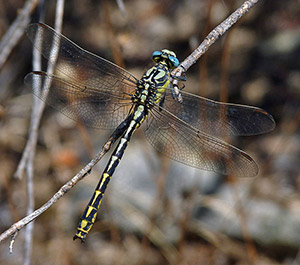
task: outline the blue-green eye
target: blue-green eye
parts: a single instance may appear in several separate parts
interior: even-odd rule
[[[175,57],[170,55],[169,57],[168,57],[174,67],[175,68],[179,66],[179,60]]]
[[[158,51],[154,51],[152,54],[153,59],[154,57],[161,56],[162,52]]]

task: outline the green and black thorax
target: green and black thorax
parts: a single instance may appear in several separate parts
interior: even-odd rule
[[[161,51],[155,51],[153,54],[153,59],[156,63],[153,67],[146,71],[142,78],[138,81],[136,93],[132,96],[132,101],[138,105],[142,105],[145,106],[145,114],[147,115],[148,111],[152,108],[154,104],[162,105],[164,98],[165,93],[167,88],[171,87],[170,80],[171,75],[170,70],[171,70],[178,66],[179,62],[174,52],[165,49]]]

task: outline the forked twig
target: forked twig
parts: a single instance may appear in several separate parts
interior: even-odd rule
[[[20,230],[26,225],[34,220],[49,208],[59,199],[66,193],[81,180],[86,176],[99,161],[106,153],[114,142],[115,140],[112,136],[103,147],[100,153],[97,154],[94,159],[93,159],[78,173],[70,180],[59,189],[51,198],[51,199],[39,208],[29,215],[28,215],[19,221],[15,223],[8,229],[0,235],[0,242],[8,237],[13,235]]]
[[[31,118],[30,131],[28,140],[20,162],[17,170],[15,174],[16,177],[21,178],[26,172],[27,180],[27,188],[28,198],[27,215],[29,215],[33,212],[34,208],[34,200],[33,183],[34,167],[33,162],[35,155],[36,146],[38,135],[38,129],[44,108],[45,108],[45,102],[41,101],[36,97],[34,97]],[[33,231],[33,227],[32,223],[26,227],[25,240],[25,260],[24,264],[30,264],[31,249],[32,235]],[[61,31],[63,18],[63,14],[64,0],[57,0],[56,12],[55,27],[57,31]],[[33,52],[33,70],[41,70],[41,55],[34,47]],[[54,69],[54,63],[49,63],[47,69],[48,72],[53,73]],[[44,91],[48,91],[47,87],[40,88],[40,93],[44,93]],[[42,44],[37,42],[40,39],[37,39],[35,45],[37,47]],[[12,251],[13,242],[11,243],[10,251]]]
[[[88,174],[97,163],[104,155],[108,151],[115,140],[112,136],[108,141],[103,147],[100,153],[97,154],[95,158],[88,163],[84,168],[69,181],[58,190],[48,202],[38,209],[31,214],[25,217],[21,220],[11,226],[10,228],[0,235],[0,242],[8,237],[12,235],[21,229],[26,225],[35,219],[50,207],[67,192],[82,179]],[[246,13],[252,7],[259,1],[257,0],[248,0],[243,3],[241,7],[232,14],[224,21],[208,34],[208,35],[205,39],[196,50],[181,63],[179,67],[172,72],[173,75],[180,76],[185,72],[207,51],[209,47]],[[176,85],[179,81],[175,80],[172,82]],[[180,93],[178,89],[178,100],[180,100]]]
[[[30,130],[30,134],[24,151],[22,157],[15,174],[15,177],[20,179],[24,175],[27,164],[30,159],[31,153],[35,148],[37,140],[38,129],[43,111],[45,107],[45,102],[40,100],[36,97],[33,97],[33,107],[31,119]],[[63,13],[64,0],[57,0],[57,9],[56,14],[57,14],[55,22],[55,28],[57,32],[61,32],[62,25]],[[47,71],[50,75],[54,72],[54,68],[55,60],[50,62],[47,67]],[[33,70],[41,70],[39,65],[38,60],[34,60],[33,64],[35,69]],[[45,87],[41,89],[40,93],[47,93],[48,89]],[[33,58],[38,58],[37,52],[35,48],[33,54],[37,54]],[[36,43],[36,47],[40,44]],[[50,85],[49,83],[45,83],[46,85]],[[55,58],[55,56],[52,57]]]

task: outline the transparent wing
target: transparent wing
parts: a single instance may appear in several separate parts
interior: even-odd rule
[[[183,102],[180,103],[172,98],[171,93],[167,91],[163,107],[178,118],[205,133],[218,137],[228,135],[254,135],[264,133],[273,130],[275,126],[275,122],[272,116],[265,111],[259,108],[249,106],[233,104],[228,104],[215,101],[182,91]]]
[[[148,124],[145,134],[147,139],[157,151],[161,152],[170,158],[185,164],[205,170],[242,177],[249,177],[256,176],[258,172],[258,168],[254,160],[244,152],[220,140],[198,130],[181,120],[168,111],[158,106],[154,106],[149,117]]]
[[[136,90],[137,79],[128,72],[120,67],[102,58],[84,50],[74,43],[50,27],[44,24],[36,23],[28,26],[26,32],[28,37],[45,58],[55,65],[58,70],[57,76],[50,76],[41,72],[36,72],[26,77],[26,83],[32,85],[35,79],[44,82],[51,79],[53,83],[49,95],[49,100],[39,95],[38,88],[35,86],[34,90],[35,94],[52,106],[58,109],[67,116],[75,120],[79,120],[75,115],[81,114],[80,118],[86,125],[98,128],[105,128],[109,129],[117,126],[119,121],[125,119],[128,113],[127,108],[122,105],[127,103]],[[95,119],[99,119],[98,123]]]
[[[27,36],[44,57],[52,63],[56,63],[56,67],[65,78],[72,80],[73,83],[80,83],[86,86],[97,87],[100,89],[111,90],[120,94],[129,92],[134,93],[136,88],[137,79],[128,72],[120,67],[110,62],[83,49],[64,36],[45,24],[38,23],[28,25],[26,30]],[[55,58],[55,53],[57,53],[57,58]]]
[[[25,77],[25,83],[33,87],[33,93],[53,107],[57,109],[62,113],[73,120],[78,121],[90,127],[99,128],[116,128],[127,116],[132,104],[131,98],[120,97],[111,93],[107,93],[107,91],[98,89],[98,87],[94,88],[89,86],[84,86],[79,83],[77,84],[71,82],[55,76],[51,76],[44,72],[32,72]],[[51,82],[47,97],[45,94],[40,92],[40,87],[49,87],[43,84]]]

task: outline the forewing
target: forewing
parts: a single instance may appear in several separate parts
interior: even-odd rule
[[[56,67],[59,71],[57,75],[61,76],[66,80],[70,80],[70,82],[85,87],[92,87],[101,91],[99,92],[105,91],[107,96],[109,92],[114,96],[123,97],[127,97],[131,95],[135,92],[136,88],[137,79],[128,72],[120,67],[110,62],[83,49],[50,27],[44,24],[38,23],[28,25],[26,32],[31,41],[47,60],[56,65]]]
[[[156,150],[175,160],[188,165],[205,170],[219,172],[217,173],[232,175],[242,177],[249,177],[256,176],[258,172],[258,168],[254,160],[244,152],[220,140],[198,130],[192,127],[188,124],[180,120],[175,116],[166,110],[157,106],[154,106],[149,117],[146,132],[145,130],[146,137]]]
[[[215,137],[220,137],[228,135],[254,135],[264,133],[273,130],[275,126],[275,122],[272,116],[265,111],[259,108],[249,106],[233,104],[229,104],[218,102],[189,93],[182,91],[181,90],[183,101],[184,102],[180,103],[172,98],[171,93],[167,90],[165,101],[163,107],[177,117],[182,120],[201,131],[207,134],[217,136]]]
[[[79,83],[74,83],[55,76],[51,76],[43,72],[32,72],[25,77],[25,83],[33,87],[33,93],[53,107],[57,109],[66,116],[85,125],[90,127],[108,129],[117,127],[127,116],[132,103],[130,98],[120,98],[119,96],[108,93],[104,90],[100,90],[89,86],[84,86]],[[48,88],[48,93],[43,93],[46,91],[41,91],[40,88]],[[51,84],[50,87],[46,84]]]

